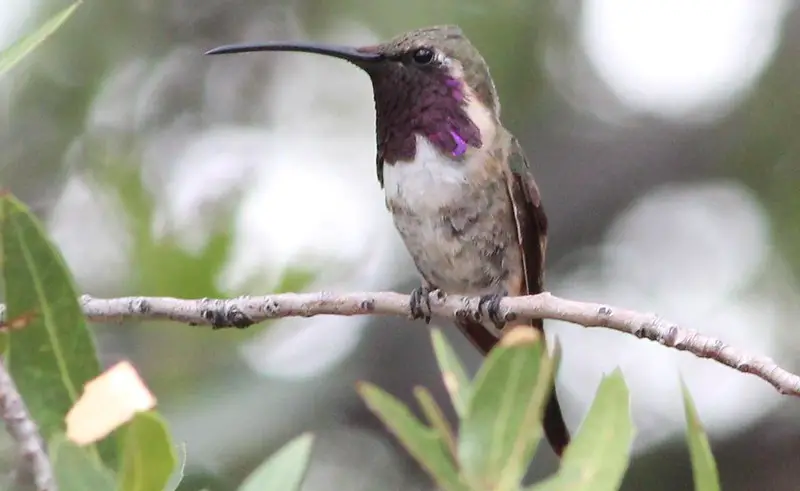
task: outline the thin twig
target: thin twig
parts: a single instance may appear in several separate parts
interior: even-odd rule
[[[56,491],[57,487],[54,479],[52,467],[44,447],[37,426],[30,416],[22,398],[17,389],[15,383],[6,369],[4,362],[0,357],[0,416],[5,423],[8,432],[17,443],[21,453],[32,473],[37,491]]]
[[[293,293],[225,299],[180,299],[165,297],[129,297],[102,299],[84,295],[81,299],[83,310],[88,319],[97,322],[118,322],[126,320],[169,320],[196,325],[208,325],[214,328],[245,328],[264,320],[295,316],[338,315],[410,315],[408,295],[390,292],[336,294],[327,292],[297,294]],[[719,340],[679,326],[654,314],[644,313],[593,303],[580,302],[559,298],[546,292],[534,296],[502,298],[499,312],[506,320],[543,318],[560,320],[588,327],[603,327],[655,341],[665,346],[691,353],[698,357],[711,359],[742,372],[755,375],[771,384],[781,393],[800,397],[800,377],[781,368],[770,358],[747,354]],[[446,319],[469,318],[486,318],[487,311],[479,309],[479,298],[454,295],[439,296],[431,294],[431,315]],[[3,325],[3,311],[0,307],[0,325]]]

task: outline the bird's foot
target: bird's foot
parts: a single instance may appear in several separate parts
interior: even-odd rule
[[[429,287],[424,285],[412,290],[410,295],[409,306],[412,319],[424,319],[426,324],[430,324],[431,316],[430,294],[433,290]]]
[[[505,295],[499,294],[482,295],[479,301],[478,310],[481,311],[486,304],[486,311],[488,314],[489,319],[495,326],[498,330],[502,330],[506,323],[505,319],[500,314],[499,310],[501,301]]]

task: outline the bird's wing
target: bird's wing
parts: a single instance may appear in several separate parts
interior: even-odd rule
[[[545,254],[547,242],[547,219],[542,205],[540,193],[531,168],[518,141],[511,135],[507,155],[508,163],[506,180],[515,216],[519,244],[521,249],[525,282],[522,294],[536,294],[543,292]]]
[[[547,218],[544,212],[538,187],[535,181],[532,170],[517,139],[509,135],[507,174],[506,180],[516,220],[518,240],[523,260],[524,282],[522,294],[536,294],[544,291],[544,268],[547,239]],[[570,434],[565,422],[554,387],[546,405],[543,422],[546,437],[554,451],[560,456],[570,441]],[[543,319],[536,319],[530,324],[541,332],[544,340]]]

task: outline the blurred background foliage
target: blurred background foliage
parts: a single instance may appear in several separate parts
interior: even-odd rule
[[[347,64],[304,55],[253,55],[208,59],[201,52],[222,43],[290,38],[368,45],[410,28],[439,23],[459,23],[489,62],[501,96],[504,123],[520,138],[536,168],[552,224],[548,271],[549,289],[560,295],[650,310],[754,352],[769,355],[789,369],[799,370],[800,176],[800,70],[800,11],[792,0],[630,0],[374,1],[358,0],[86,0],[72,20],[0,84],[0,184],[25,201],[47,223],[84,291],[94,295],[226,296],[300,290],[409,290],[417,282],[411,264],[394,232],[374,176],[374,125],[369,80]],[[188,477],[181,489],[232,490],[255,466],[290,438],[308,429],[318,434],[305,489],[431,489],[428,480],[355,396],[354,381],[368,380],[409,402],[413,385],[428,385],[439,402],[445,400],[424,326],[401,319],[290,319],[235,333],[169,324],[96,326],[105,365],[129,357],[142,370],[178,440],[188,443]],[[548,322],[548,334],[562,340],[564,354],[557,383],[572,428],[580,423],[602,374],[621,366],[630,387],[637,430],[637,454],[624,489],[689,489],[691,481],[678,376],[682,372],[711,438],[725,490],[796,490],[800,432],[797,403],[774,394],[766,384],[707,362],[611,333]],[[5,0],[0,11],[0,48],[68,3],[60,0]],[[557,463],[543,450],[530,474],[532,480],[550,473]],[[467,343],[453,335],[455,346],[474,370],[480,360]]]

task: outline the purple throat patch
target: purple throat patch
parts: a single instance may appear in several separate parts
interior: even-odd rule
[[[457,157],[461,156],[465,154],[467,150],[467,144],[463,138],[454,130],[450,130],[450,134],[455,142],[455,148],[452,152],[453,156]]]

